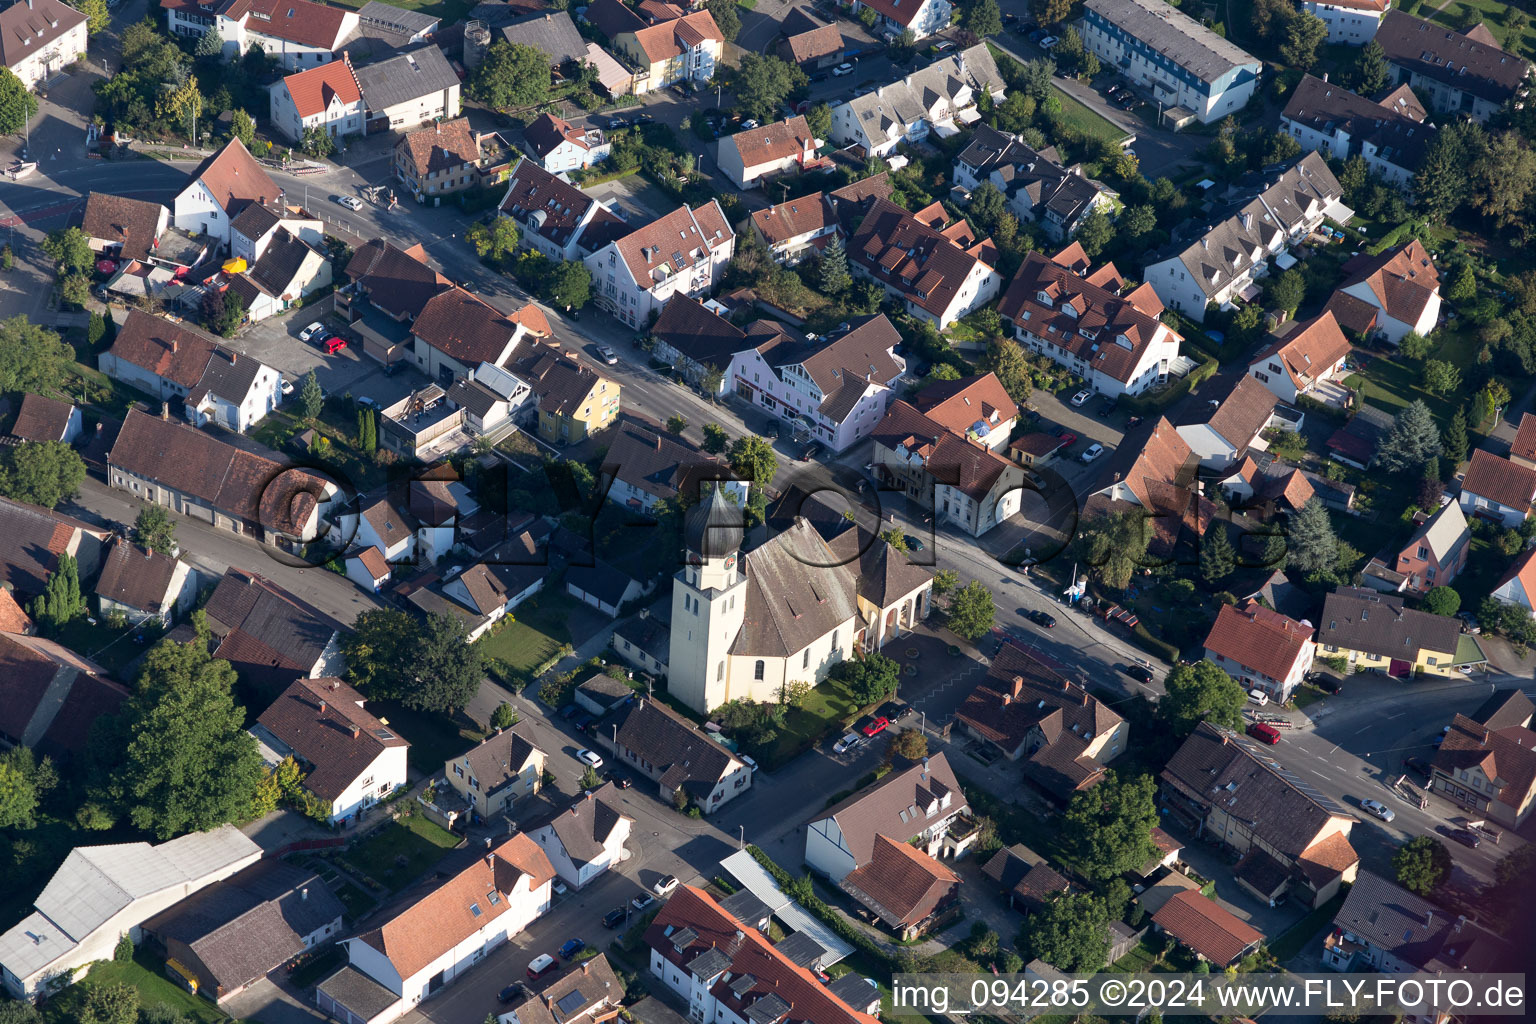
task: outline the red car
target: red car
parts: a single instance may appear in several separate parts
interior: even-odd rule
[[[873,737],[884,731],[889,725],[889,720],[883,716],[866,717],[860,724],[859,729],[865,737]]]
[[[324,339],[321,344],[326,354],[333,354],[347,347],[347,343],[345,339],[335,336],[331,336]]]
[[[1278,744],[1282,738],[1279,731],[1271,726],[1261,723],[1251,723],[1246,730],[1248,735],[1270,745]]]

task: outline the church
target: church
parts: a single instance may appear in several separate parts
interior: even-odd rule
[[[871,533],[837,516],[820,533],[808,518],[799,517],[756,549],[743,553],[743,512],[718,488],[689,511],[685,519],[686,566],[674,577],[669,644],[668,691],[700,714],[738,698],[767,703],[780,701],[785,685],[794,681],[820,682],[831,668],[857,651],[874,652],[928,615],[932,594],[932,574]]]

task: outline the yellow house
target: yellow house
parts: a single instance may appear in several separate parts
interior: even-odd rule
[[[1423,674],[1449,676],[1462,667],[1482,663],[1486,660],[1474,637],[1462,634],[1457,619],[1406,608],[1403,598],[1365,588],[1340,587],[1326,598],[1317,639],[1320,658],[1344,658],[1353,671],[1375,670],[1400,679]]]
[[[538,435],[549,443],[578,443],[612,423],[619,413],[621,386],[617,383],[599,374],[578,362],[575,357],[545,346],[538,346],[532,354],[519,361],[515,372],[529,384],[537,398]]]
[[[634,92],[638,94],[658,90],[682,81],[708,82],[723,54],[724,37],[708,10],[700,10],[682,17],[630,31],[621,31],[613,41],[615,46],[639,66],[643,73],[635,76]]]

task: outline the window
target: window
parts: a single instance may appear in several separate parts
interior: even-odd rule
[[[457,777],[464,778],[464,773],[462,767],[458,765],[454,765],[454,771]]]
[[[754,668],[754,680],[764,680],[765,676],[765,662],[762,660],[756,660]]]

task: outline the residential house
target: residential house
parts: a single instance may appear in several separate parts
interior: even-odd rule
[[[323,129],[334,141],[364,131],[364,102],[349,59],[344,53],[340,59],[289,75],[270,87],[270,118],[273,128],[292,143],[300,143],[306,131],[315,128]]]
[[[1160,806],[1173,822],[1236,852],[1241,858],[1233,870],[1240,885],[1261,901],[1278,900],[1286,895],[1305,906],[1318,907],[1332,898],[1343,884],[1354,881],[1360,858],[1348,840],[1356,818],[1297,776],[1263,754],[1246,739],[1204,721],[1185,741],[1160,774]]]
[[[609,40],[615,39],[624,32],[634,32],[655,22],[639,14],[635,8],[619,0],[593,0],[581,15],[582,19],[597,29]]]
[[[1278,704],[1287,703],[1312,666],[1315,654],[1312,625],[1292,619],[1252,599],[1239,606],[1223,605],[1204,642],[1204,656],[1235,679],[1245,691],[1260,690]]]
[[[617,654],[640,671],[655,676],[666,676],[670,651],[670,620],[671,598],[667,595],[618,623],[614,630],[612,644]]]
[[[1505,458],[1501,458],[1484,449],[1475,449],[1464,476],[1458,501],[1463,511],[1469,516],[1490,520],[1506,528],[1517,528],[1529,517],[1533,501],[1536,497],[1536,470]]]
[[[131,624],[136,626],[148,621],[165,626],[188,611],[197,598],[199,575],[188,563],[176,557],[137,546],[124,539],[119,539],[108,553],[95,587],[100,615],[107,617],[120,614]]]
[[[464,425],[472,435],[486,437],[493,441],[509,433],[531,405],[532,391],[529,385],[505,369],[488,363],[481,363],[469,377],[456,380],[445,395],[449,404],[464,409]]]
[[[1186,890],[1172,896],[1152,918],[1154,925],[1191,951],[1200,959],[1221,968],[1233,966],[1256,949],[1266,936],[1197,890]]]
[[[1491,596],[1500,601],[1529,609],[1536,610],[1536,549],[1529,549],[1519,556],[1492,592]]]
[[[1384,180],[1401,188],[1410,188],[1438,129],[1423,121],[1421,110],[1389,94],[1377,102],[1309,74],[1293,90],[1281,117],[1281,130],[1295,138],[1304,151],[1320,151],[1342,161],[1358,155],[1364,158],[1371,171]]]
[[[579,889],[621,861],[634,820],[619,809],[619,801],[612,783],[606,783],[597,789],[587,792],[545,824],[529,829],[525,833],[544,851],[558,876],[573,888]]]
[[[541,591],[549,571],[546,558],[538,557],[538,546],[532,535],[525,531],[506,542],[504,548],[458,572],[450,572],[442,586],[443,596],[456,603],[452,610],[466,621],[466,640],[472,642],[524,601]]]
[[[586,44],[585,63],[593,69],[596,75],[596,83],[601,90],[613,99],[633,94],[636,75],[635,70],[595,42],[588,40]]]
[[[574,704],[596,717],[603,717],[618,707],[632,705],[637,698],[637,692],[625,679],[609,674],[607,670],[592,671],[586,679],[577,684],[572,696]]]
[[[1105,765],[1127,749],[1129,724],[1119,715],[1047,663],[1013,641],[1003,644],[984,678],[973,689],[954,716],[960,731],[1011,761],[1022,761],[1024,776],[1059,803],[1067,804],[1075,793],[1095,786],[1103,777]]]
[[[816,153],[824,141],[814,138],[803,116],[797,116],[726,136],[718,144],[717,159],[721,169],[741,190],[752,188],[783,175],[804,173],[824,164]]]
[[[459,872],[361,934],[344,940],[349,963],[319,983],[315,992],[318,1008],[336,1019],[380,1024],[397,1018],[443,989],[549,910],[554,871],[546,855],[524,834],[517,834],[472,861]]]
[[[1342,269],[1347,279],[1338,291],[1378,310],[1373,332],[1395,346],[1410,330],[1427,337],[1437,323],[1441,305],[1439,273],[1430,256],[1417,239],[1375,256],[1363,254],[1346,261]]]
[[[1071,883],[1047,864],[1044,858],[1021,843],[998,850],[981,869],[983,875],[997,885],[999,892],[1007,897],[1010,906],[1026,914],[1037,912],[1055,898],[1072,890]]]
[[[1215,505],[1200,494],[1197,480],[1199,459],[1182,437],[1164,418],[1160,418],[1135,461],[1108,485],[1091,495],[1084,508],[1087,517],[1144,509],[1153,531],[1148,550],[1161,555],[1172,555],[1181,543],[1203,537],[1217,513]]]
[[[960,916],[959,892],[960,876],[928,855],[907,844],[884,835],[876,835],[871,860],[847,874],[840,883],[843,890],[869,910],[901,940],[910,940],[939,929]]]
[[[364,105],[364,129],[368,135],[386,131],[409,130],[434,121],[452,121],[461,113],[461,82],[440,47],[428,45],[355,69],[354,74]],[[385,6],[371,1],[359,15],[365,14],[367,6]],[[388,6],[392,16],[402,9]],[[401,17],[411,17],[415,12],[406,11]]]
[[[1237,379],[1230,392],[1215,405],[1208,403],[1194,412],[1194,421],[1175,428],[1200,460],[1201,469],[1222,471],[1243,459],[1249,451],[1264,451],[1267,446],[1260,434],[1271,427],[1294,430],[1299,427],[1302,417],[1299,412],[1277,405],[1276,396],[1264,384],[1251,377],[1245,376]]]
[[[1531,701],[1517,689],[1497,690],[1474,716],[1455,715],[1432,759],[1430,789],[1494,825],[1513,830],[1523,826],[1536,802],[1536,732],[1530,728],[1533,709]]]
[[[1024,434],[1008,443],[1008,458],[1026,468],[1033,469],[1051,464],[1059,454],[1069,447],[1072,438],[1065,432],[1061,435],[1037,431]]]
[[[627,28],[610,37],[613,47],[634,63],[638,70],[633,79],[633,93],[638,96],[681,83],[703,84],[711,79],[723,55],[724,37],[710,13],[701,9],[682,17],[637,28]]]
[[[867,197],[876,196],[889,199],[892,191],[887,172],[881,173],[828,193],[816,193],[753,212],[751,222],[755,233],[768,247],[776,262],[795,265],[812,253],[824,250],[834,236],[847,234],[840,218],[840,212],[856,212]]]
[[[358,8],[358,41],[366,41],[365,52],[373,53],[380,49],[388,51],[405,49],[419,44],[436,35],[441,25],[441,18],[419,10],[407,10],[381,0],[368,0]]]
[[[702,486],[709,482],[726,488],[736,501],[745,506],[749,482],[732,480],[729,465],[721,459],[707,454],[680,436],[665,433],[661,426],[627,414],[621,418],[611,437],[599,478],[599,490],[605,493],[607,500],[636,513],[652,513],[659,502],[674,500],[681,495],[693,502],[702,496]]]
[[[58,0],[27,0],[11,4],[0,12],[0,60],[18,78],[23,89],[29,91],[47,83],[54,75],[75,62],[87,49],[87,19],[84,13]]]
[[[1333,921],[1333,928],[1324,938],[1322,957],[1324,966],[1334,970],[1403,974],[1425,973],[1441,975],[1498,970],[1505,961],[1510,949],[1503,938],[1460,915],[1414,894],[1371,872],[1361,872]],[[1415,1019],[1426,1024],[1449,1016],[1425,1015]]]
[[[985,92],[997,103],[1005,98],[1005,85],[985,44],[979,44],[941,58],[921,69],[865,95],[832,106],[832,140],[841,148],[855,147],[868,156],[888,157],[902,142],[915,144],[925,139],[931,130],[945,134],[959,131],[961,126],[979,119],[975,114],[980,95]]]
[[[552,444],[578,443],[609,426],[619,415],[621,386],[582,364],[572,355],[538,344],[527,355],[513,365],[514,371],[531,386],[536,401],[539,437]]]
[[[238,138],[233,138],[216,154],[209,157],[190,173],[188,182],[174,198],[172,206],[172,222],[177,229],[207,235],[225,246],[231,243],[230,222],[249,205],[269,205],[279,200],[282,192]],[[303,0],[291,0],[296,4],[315,5]],[[236,0],[242,5],[251,0]]]
[[[101,192],[90,192],[80,225],[93,252],[103,257],[124,260],[149,261],[158,248],[159,240],[170,225],[170,210],[162,204]]]
[[[93,963],[109,961],[123,934],[138,940],[143,922],[204,888],[262,859],[262,849],[231,824],[208,831],[191,833],[155,846],[144,842],[73,848],[34,902],[34,911],[0,937],[0,981],[13,998],[30,1002],[48,996],[77,980]]]
[[[408,742],[363,707],[364,697],[336,676],[296,679],[258,718],[252,730],[270,766],[291,756],[304,772],[303,787],[326,810],[329,824],[354,824],[368,809],[406,783]]]
[[[453,283],[429,265],[424,248],[418,244],[402,250],[390,243],[375,239],[358,248],[343,272],[351,287],[340,288],[335,297],[337,312],[349,321],[349,325],[363,339],[363,353],[386,365],[412,356],[410,324],[434,296],[453,287]]]
[[[989,242],[962,245],[891,201],[875,197],[848,243],[849,266],[856,275],[876,281],[889,295],[902,302],[907,312],[941,330],[992,301],[1001,289],[1002,278],[991,262],[996,257]]]
[[[168,29],[174,35],[201,36],[212,30],[223,40],[225,59],[236,58],[257,45],[283,69],[293,70],[327,63],[337,58],[343,46],[358,33],[361,26],[359,11],[305,0],[160,0],[160,7],[167,11]]]
[[[862,441],[876,426],[894,397],[894,387],[906,371],[906,361],[894,353],[902,338],[884,313],[854,320],[852,329],[828,342],[799,342],[782,333],[755,346],[746,345],[731,358],[726,375],[738,396],[797,427],[836,451],[843,451]]]
[[[1317,639],[1323,657],[1344,657],[1353,671],[1376,670],[1401,679],[1421,674],[1450,676],[1458,666],[1482,663],[1482,652],[1474,637],[1460,634],[1458,620],[1405,607],[1403,598],[1369,589],[1341,586],[1325,598]]]
[[[1000,451],[1008,445],[1011,433],[1019,414],[1018,408],[994,373],[988,372],[950,381],[936,381],[926,386],[910,398],[910,404],[928,419],[951,433],[979,442],[994,451]]]
[[[1528,468],[1536,469],[1536,414],[1523,412],[1508,456],[1511,461]]]
[[[73,404],[31,393],[24,394],[10,434],[22,442],[40,442],[61,441],[70,445],[79,437],[83,429],[81,411]]]
[[[835,24],[825,23],[798,7],[793,7],[785,16],[780,24],[781,35],[777,43],[777,55],[809,73],[834,67],[844,59],[845,47],[841,32]]]
[[[714,200],[692,209],[685,205],[648,224],[607,241],[584,259],[593,277],[593,295],[596,303],[630,327],[644,326],[676,294],[699,297],[716,287],[735,250],[735,235],[718,203]]]
[[[1417,95],[1425,98],[1434,109],[1449,114],[1465,114],[1477,122],[1485,122],[1512,101],[1524,98],[1533,66],[1525,59],[1501,49],[1487,27],[1480,25],[1465,33],[1394,10],[1384,13],[1374,39],[1382,48],[1392,72],[1392,85],[1409,85]]]
[[[346,577],[356,583],[367,592],[378,594],[392,577],[393,573],[390,565],[376,547],[354,547],[348,549],[341,558]]]
[[[67,553],[77,561],[78,575],[83,581],[92,578],[101,564],[105,546],[114,532],[110,529],[93,525],[52,510],[0,497],[0,586],[24,603],[43,593],[49,576],[57,569],[59,556]]]
[[[181,399],[186,420],[200,426],[210,422],[242,434],[281,403],[279,371],[220,343],[192,328],[136,309],[130,310],[110,348],[97,357],[101,372],[164,401]]]
[[[1325,310],[1322,314],[1298,324],[1254,357],[1249,367],[1249,375],[1270,390],[1280,402],[1293,403],[1304,394],[1321,401],[1329,383],[1337,379],[1352,348],[1332,312]]]
[[[267,237],[260,257],[246,270],[233,276],[227,292],[239,296],[244,303],[247,320],[254,323],[297,307],[315,292],[332,285],[332,267],[329,257],[284,226]]]
[[[689,563],[674,575],[668,662],[669,691],[686,705],[704,713],[732,699],[770,700],[793,680],[819,681],[838,663],[854,655],[856,649],[873,652],[914,627],[931,609],[933,575],[863,529],[847,529],[829,542],[808,519],[800,518],[751,551],[741,552],[743,510],[718,488],[688,511],[683,524]]]
[[[504,314],[483,300],[461,288],[453,287],[432,296],[422,307],[411,326],[417,366],[422,373],[446,387],[455,379],[470,376],[479,365],[503,366],[524,337],[549,338],[552,332],[542,312],[531,303],[509,314]]]
[[[292,958],[322,948],[341,936],[345,908],[317,874],[280,860],[264,859],[194,894],[141,925],[145,943],[167,959],[167,973],[179,983],[192,982],[196,992],[222,1006]]]
[[[1328,28],[1327,43],[1362,46],[1374,38],[1383,17],[1392,6],[1392,0],[1302,0],[1301,9],[1323,21]]]
[[[284,234],[296,236],[312,247],[324,248],[325,227],[322,221],[302,208],[274,203],[269,205],[255,204],[247,205],[230,223],[230,257],[243,260],[250,267],[258,263],[273,240]]]
[[[1223,496],[1235,511],[1240,510],[1255,518],[1268,520],[1277,512],[1296,512],[1317,494],[1311,479],[1306,472],[1279,461],[1265,453],[1259,453],[1257,459],[1251,455],[1243,459],[1218,485]]]
[[[1012,135],[980,124],[955,162],[955,183],[971,191],[988,182],[1004,194],[1009,208],[1023,221],[1038,222],[1052,240],[1061,241],[1075,234],[1091,211],[1098,210],[1112,216],[1118,207],[1118,194],[1100,181],[1088,178],[1081,164],[1064,168],[1054,147],[1039,152]]]
[[[628,234],[628,226],[599,202],[560,176],[541,167],[533,159],[523,159],[516,164],[509,175],[507,192],[499,207],[500,214],[517,221],[521,242],[556,262],[574,262],[585,258],[620,234]]]
[[[563,9],[532,14],[512,21],[501,28],[500,33],[507,42],[531,47],[544,53],[552,71],[560,71],[568,65],[582,60],[586,52],[586,45],[570,15]]]
[[[1147,285],[1132,289],[1111,263],[1084,277],[1072,270],[1072,258],[1083,251],[1075,243],[1049,259],[1037,252],[1028,253],[997,309],[1016,339],[1030,351],[1044,355],[1084,379],[1090,390],[1113,398],[1125,394],[1139,394],[1166,377],[1179,359],[1180,335],[1161,321],[1162,303]]]
[[[214,656],[231,663],[244,684],[270,697],[282,693],[295,680],[339,676],[345,664],[340,651],[340,624],[301,599],[254,573],[234,568],[227,570],[205,607],[209,629],[218,643]]]
[[[545,112],[525,127],[523,134],[523,148],[541,169],[554,174],[577,169],[586,169],[607,159],[612,149],[602,130],[594,127],[577,128],[568,121]]]
[[[1328,217],[1343,223],[1353,214],[1340,202],[1344,192],[1319,153],[1307,153],[1258,195],[1232,215],[1215,224],[1193,243],[1165,255],[1153,254],[1146,265],[1144,276],[1165,306],[1202,322],[1208,306],[1227,307],[1234,297],[1257,296],[1257,290],[1249,291],[1255,279],[1267,275],[1269,259],[1304,239]]]
[[[1363,403],[1355,409],[1353,414],[1343,427],[1333,433],[1325,443],[1331,459],[1364,471],[1375,462],[1377,448],[1381,440],[1392,427],[1395,417],[1385,411]]]
[[[806,826],[805,862],[809,868],[839,884],[852,872],[872,862],[879,835],[913,846],[928,856],[959,856],[974,835],[960,836],[960,820],[968,811],[964,795],[945,754],[939,753],[904,768],[896,769],[871,786],[813,816]]]
[[[1079,26],[1084,46],[1107,66],[1119,67],[1134,85],[1147,89],[1155,100],[1168,108],[1183,108],[1178,115],[1170,109],[1163,116],[1178,127],[1187,116],[1208,125],[1244,108],[1254,93],[1262,72],[1262,62],[1190,16],[1157,0],[1087,0]]]
[[[869,985],[855,973],[849,985],[825,985],[807,968],[789,957],[783,948],[794,936],[773,944],[764,933],[768,928],[734,916],[702,890],[685,884],[677,889],[645,930],[644,942],[650,949],[650,974],[691,1007],[697,1007],[703,1020],[727,1022],[796,1020],[828,1024],[876,1024],[869,1011]]]
[[[904,31],[911,31],[915,39],[920,40],[936,34],[950,25],[953,11],[952,5],[946,0],[915,0],[903,8],[899,0],[856,0],[853,9],[856,14],[867,8],[876,14],[874,30],[884,36],[893,39],[902,35]]]
[[[680,798],[707,815],[747,791],[753,782],[753,769],[714,739],[660,701],[641,699],[623,716],[616,735],[615,756],[657,784],[661,801],[675,804]]]
[[[97,718],[118,714],[130,691],[111,679],[101,666],[53,641],[7,629],[0,633],[0,747],[23,746],[62,762],[89,748],[91,727]],[[23,613],[21,622],[6,622],[7,627],[29,625]]]
[[[470,127],[468,119],[462,118],[408,132],[395,146],[394,163],[395,176],[420,203],[440,203],[442,196],[501,181],[509,161],[509,150],[495,132],[477,132]]]
[[[626,989],[604,954],[600,953],[589,959],[584,959],[570,971],[519,1002],[513,1004],[507,1018],[522,1024],[596,1024],[618,1018]]]
[[[537,795],[542,786],[547,755],[522,735],[511,729],[497,731],[470,750],[447,761],[444,766],[444,777],[448,786],[468,804],[474,813],[487,820],[498,814],[509,817],[521,801]]]
[[[1466,564],[1470,548],[1471,532],[1460,505],[1452,501],[1431,516],[1415,513],[1416,531],[1395,553],[1389,551],[1372,559],[1363,572],[1362,583],[1366,586],[1406,593],[1420,598],[1434,587],[1449,585]]]
[[[650,330],[651,354],[656,358],[669,363],[695,385],[718,396],[723,396],[732,385],[728,372],[736,355],[754,346],[777,345],[783,339],[796,340],[787,327],[774,320],[758,319],[742,330],[722,315],[725,307],[713,300],[704,303],[686,295],[674,295],[665,305]]]

